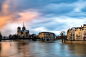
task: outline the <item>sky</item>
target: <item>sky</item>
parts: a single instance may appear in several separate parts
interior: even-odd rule
[[[41,32],[52,32],[56,34],[57,35],[59,35],[61,31],[63,31],[67,32],[68,29],[74,27],[79,27],[84,24],[86,24],[86,0],[0,0],[0,30],[3,36],[8,36],[10,34],[16,34],[17,32],[17,28],[18,26],[22,27],[23,26],[23,22],[24,22],[26,29],[29,30],[30,34],[34,34],[38,35],[40,31]]]

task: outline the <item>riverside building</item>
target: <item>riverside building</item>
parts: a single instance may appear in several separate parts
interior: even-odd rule
[[[40,32],[38,36],[39,38],[47,40],[45,39],[56,39],[56,35],[54,33],[50,32]]]
[[[67,30],[67,39],[70,40],[86,40],[86,23],[85,25],[84,23],[82,28],[82,24],[81,27],[72,27],[72,28]]]

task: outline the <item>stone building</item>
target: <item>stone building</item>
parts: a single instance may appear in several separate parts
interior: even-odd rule
[[[67,39],[70,40],[86,40],[86,23],[85,25],[84,23],[82,28],[82,24],[81,27],[74,27],[70,29],[68,29],[67,34]]]
[[[56,35],[54,33],[50,32],[40,32],[38,36],[39,38],[44,39],[56,39]]]
[[[67,39],[70,40],[75,40],[75,33],[76,27],[72,27],[72,28],[67,30]]]
[[[29,37],[29,30],[26,30],[26,27],[24,26],[24,22],[23,25],[22,30],[21,27],[18,27],[17,30],[17,35],[20,37]]]

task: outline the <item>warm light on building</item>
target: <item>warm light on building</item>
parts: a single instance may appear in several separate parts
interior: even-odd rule
[[[42,39],[56,39],[56,35],[54,33],[48,32],[41,32],[41,34],[40,32],[38,36]]]
[[[83,24],[83,28],[82,26],[80,27],[74,27],[70,29],[68,29],[67,34],[67,39],[70,40],[86,40],[86,24]]]

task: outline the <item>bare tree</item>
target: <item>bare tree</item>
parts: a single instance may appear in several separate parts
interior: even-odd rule
[[[60,34],[61,36],[65,36],[65,31],[61,31]]]
[[[62,44],[64,39],[65,41],[65,31],[61,31],[60,34],[60,36],[61,34]]]

